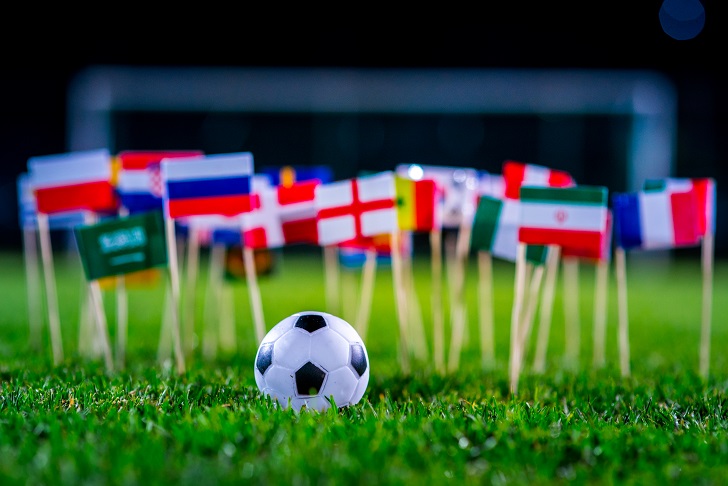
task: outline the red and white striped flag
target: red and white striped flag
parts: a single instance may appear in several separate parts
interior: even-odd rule
[[[31,157],[27,162],[29,173],[31,188],[35,194],[38,213],[50,214],[71,211],[84,210],[102,213],[116,213],[118,206],[118,202],[112,180],[112,158],[108,150],[102,149]]]
[[[544,166],[508,160],[504,162],[502,172],[505,185],[505,198],[516,199],[520,198],[520,191],[522,186],[550,187],[563,188],[577,185],[571,175],[567,172],[558,170],[554,170]]]
[[[318,244],[318,238],[315,203],[315,188],[322,183],[317,180],[311,180],[273,187],[266,187],[256,192],[258,196],[258,207],[252,211],[242,215],[243,239],[245,246],[255,249],[268,248],[277,248],[294,244]]]
[[[322,246],[341,243],[366,237],[370,237],[385,233],[392,233],[398,230],[395,181],[393,172],[386,171],[381,173],[319,185],[315,189],[315,201],[318,237],[318,243]]]

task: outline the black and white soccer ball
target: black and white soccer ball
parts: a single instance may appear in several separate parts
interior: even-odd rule
[[[273,398],[283,407],[290,406],[297,411],[303,407],[323,411],[331,406],[330,397],[338,407],[350,406],[360,401],[368,385],[370,370],[368,355],[363,341],[355,329],[345,320],[328,313],[313,311],[307,311],[294,314],[282,320],[269,331],[260,344],[256,355],[254,370],[256,383],[261,392]]]

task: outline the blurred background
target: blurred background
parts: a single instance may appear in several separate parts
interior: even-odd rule
[[[392,12],[364,11],[352,4],[350,12],[287,12],[288,21],[247,11],[191,11],[182,16],[115,11],[113,18],[89,12],[18,16],[16,26],[1,33],[5,54],[0,70],[0,249],[21,249],[16,182],[29,157],[82,149],[139,150],[199,149],[209,153],[252,151],[256,167],[323,164],[331,166],[337,179],[354,176],[360,171],[387,170],[404,163],[461,166],[499,174],[504,161],[510,159],[570,171],[579,184],[605,185],[612,191],[636,190],[649,177],[714,177],[718,187],[716,257],[728,257],[728,140],[728,78],[724,68],[727,22],[720,2],[689,0],[635,2],[619,1],[582,5],[518,2],[469,10],[429,11],[395,20]]]

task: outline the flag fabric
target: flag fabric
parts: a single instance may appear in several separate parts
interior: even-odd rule
[[[21,173],[17,179],[17,190],[20,227],[24,229],[33,229],[37,227],[37,212],[35,196],[31,188],[30,178],[28,173]],[[53,230],[62,229],[70,229],[77,225],[84,224],[86,220],[86,211],[69,211],[55,213],[48,215],[48,219],[49,229]]]
[[[251,152],[241,152],[178,158],[165,158],[160,163],[164,190],[163,195],[164,206],[167,217],[174,219],[202,215],[214,214],[232,216],[247,212],[255,207],[255,199],[251,195],[251,179],[253,175],[253,157]]]
[[[167,265],[167,253],[163,217],[160,211],[152,211],[121,218],[110,218],[95,224],[78,226],[74,230],[86,277],[90,281],[106,277],[125,274]]]
[[[615,245],[626,250],[637,249],[649,250],[679,248],[698,245],[701,236],[696,217],[697,207],[695,192],[672,192],[664,191],[641,191],[629,193],[618,193],[613,195]]]
[[[511,160],[506,160],[503,165],[502,172],[505,186],[504,191],[505,198],[516,199],[520,198],[520,191],[522,186],[552,187],[561,188],[572,187],[576,185],[575,181],[568,172],[551,169],[547,167],[539,165],[519,162]]]
[[[441,224],[443,228],[458,228],[464,223],[470,223],[474,214],[478,196],[478,188],[479,182],[478,171],[472,168],[409,164],[399,164],[395,170],[398,175],[415,180],[434,180],[437,185],[441,200],[440,204],[441,218]]]
[[[520,201],[512,199],[501,199],[481,194],[475,214],[471,238],[471,248],[482,251],[488,251],[495,257],[511,262],[515,262],[517,258],[518,238],[518,233],[520,222]],[[546,261],[547,247],[539,245],[527,245],[526,257],[528,261],[535,264],[542,264]]]
[[[331,245],[387,233],[392,233],[398,230],[396,202],[395,175],[391,170],[375,174],[324,184],[320,184],[315,187],[315,202],[318,238],[319,245]]]
[[[101,213],[116,213],[118,206],[116,195],[112,182],[112,158],[108,150],[101,149],[31,157],[27,163],[32,189],[35,194],[37,212],[45,214],[83,210]]]
[[[493,198],[502,199],[505,197],[505,182],[503,176],[499,174],[492,174],[485,171],[479,171],[478,178],[478,197],[483,196],[488,196]]]
[[[163,188],[160,165],[161,160],[166,158],[203,156],[203,152],[199,151],[122,151],[117,156],[119,163],[119,170],[116,185],[116,190],[119,197],[120,205],[128,210],[130,214],[163,208]]]
[[[715,180],[712,178],[667,178],[663,179],[647,179],[643,186],[644,191],[662,190],[666,190],[670,192],[686,192],[691,191],[695,193],[696,201],[697,218],[698,230],[701,236],[708,234],[715,234],[715,227],[716,189]]]
[[[558,245],[572,255],[596,259],[601,255],[604,244],[604,237],[607,231],[608,207],[607,187],[597,186],[581,186],[565,188],[523,186],[520,191],[521,202],[519,236],[519,242],[538,245]]]
[[[315,190],[321,183],[315,179],[306,181],[264,188],[257,192],[258,206],[251,211],[242,215],[243,241],[246,247],[257,249],[262,248],[276,248],[296,244],[318,244],[318,236],[315,201]]]
[[[261,173],[266,175],[270,178],[272,186],[289,186],[297,182],[313,181],[314,180],[323,183],[333,182],[333,174],[332,170],[329,166],[323,165],[304,166],[296,165],[286,165],[284,166],[269,166],[261,168]]]
[[[586,257],[578,251],[574,251],[571,247],[566,247],[562,248],[561,255],[563,257],[577,257],[595,264],[601,262],[607,262],[611,261],[611,250],[614,221],[613,212],[608,209],[607,218],[607,227],[605,232],[602,237],[602,247],[599,255],[591,255]]]
[[[414,180],[396,175],[395,180],[395,186],[397,197],[397,212],[399,227],[402,231],[423,232],[429,232],[440,228],[441,223],[437,209],[437,188],[435,180]]]

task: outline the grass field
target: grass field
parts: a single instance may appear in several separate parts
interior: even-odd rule
[[[82,279],[78,260],[56,254],[56,272],[65,356],[64,365],[53,367],[46,328],[41,351],[31,350],[22,254],[0,254],[0,452],[0,484],[146,485],[163,484],[527,484],[724,484],[728,475],[728,262],[718,262],[715,268],[711,373],[707,382],[697,375],[701,298],[700,261],[688,257],[663,266],[652,260],[629,259],[628,275],[632,377],[621,379],[618,367],[616,286],[612,277],[609,287],[607,369],[592,369],[593,267],[580,266],[581,363],[575,372],[563,367],[564,319],[560,290],[555,301],[547,373],[538,376],[525,369],[517,396],[510,396],[507,367],[511,305],[513,298],[513,265],[502,261],[495,264],[496,368],[481,370],[477,318],[477,269],[473,260],[467,275],[469,324],[459,372],[443,376],[435,373],[431,362],[417,362],[412,373],[404,376],[398,368],[396,313],[390,268],[379,268],[370,325],[366,340],[371,367],[369,389],[356,406],[319,413],[281,410],[259,394],[252,374],[256,345],[246,285],[233,284],[235,324],[234,348],[220,353],[214,361],[203,360],[198,344],[183,376],[157,361],[164,288],[129,289],[129,339],[126,369],[106,374],[102,359],[80,358],[78,344]],[[267,327],[300,310],[325,310],[323,264],[317,251],[279,254],[274,274],[259,280]],[[425,324],[430,324],[430,270],[427,255],[415,255],[415,281]],[[197,287],[197,335],[202,333],[207,262],[203,254]],[[112,339],[115,334],[113,292],[104,294]],[[358,273],[347,273],[341,290],[358,283]],[[351,304],[340,315],[351,320]],[[426,328],[428,343],[432,346],[431,329]]]

